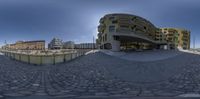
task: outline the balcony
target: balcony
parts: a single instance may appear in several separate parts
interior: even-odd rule
[[[120,17],[117,19],[122,20],[130,20],[130,18],[128,17],[122,16],[124,17]]]
[[[182,40],[187,42],[188,41],[190,40],[183,38],[182,39]]]
[[[188,39],[190,37],[186,35],[183,35],[183,39],[184,38]]]
[[[116,31],[117,32],[132,32],[129,28],[125,28],[119,27],[121,28],[117,28]]]
[[[104,23],[105,18],[101,18],[99,22],[100,23]]]
[[[98,27],[98,32],[102,32],[105,28],[106,26],[104,24],[100,24]]]
[[[168,29],[168,32],[177,32],[177,30],[173,29]]]
[[[102,36],[102,33],[99,33],[97,34],[99,38],[100,37]]]
[[[119,25],[120,24],[124,24],[129,25],[131,23],[130,20],[118,20]]]
[[[163,38],[160,36],[154,36],[157,38]]]

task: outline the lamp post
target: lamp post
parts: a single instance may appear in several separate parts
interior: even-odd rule
[[[195,49],[195,37],[194,35],[193,42],[193,49]]]
[[[93,54],[94,52],[94,35],[93,38],[93,45],[92,43],[93,47]]]

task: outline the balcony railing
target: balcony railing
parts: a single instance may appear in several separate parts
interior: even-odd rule
[[[117,27],[116,32],[133,32],[128,28],[118,28]]]

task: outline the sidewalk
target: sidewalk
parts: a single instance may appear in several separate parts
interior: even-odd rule
[[[178,55],[182,53],[182,52],[174,50],[151,50],[140,52],[134,52],[136,51],[130,52],[115,52],[108,50],[99,50],[102,52],[108,55],[116,57],[127,60],[134,61],[140,61],[144,62],[149,61],[154,61],[161,60],[173,57]]]

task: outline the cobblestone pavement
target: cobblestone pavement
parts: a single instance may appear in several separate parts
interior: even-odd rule
[[[66,99],[71,98],[84,99],[93,98],[97,99],[108,98],[116,98],[120,97],[125,99],[128,97],[166,97],[177,96],[181,94],[190,93],[200,93],[200,56],[198,55],[183,53],[174,57],[163,60],[158,61],[144,62],[140,62],[124,60],[98,52],[96,53],[87,55],[65,63],[54,65],[37,66],[19,62],[0,55],[0,98],[6,98],[21,97],[18,99],[22,99],[22,97],[26,97],[29,99],[36,99],[33,97],[42,97],[41,99],[49,98],[52,99]]]

